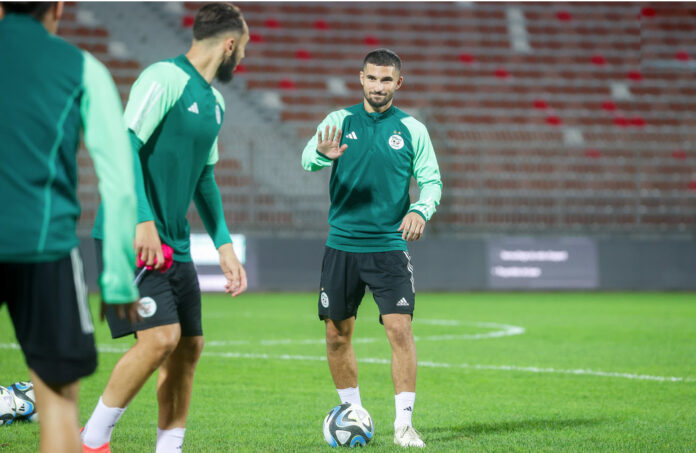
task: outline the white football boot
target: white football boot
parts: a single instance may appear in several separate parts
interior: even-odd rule
[[[423,448],[426,446],[425,442],[421,439],[420,434],[413,427],[408,425],[406,425],[395,428],[394,439],[394,443],[402,447],[412,447]]]

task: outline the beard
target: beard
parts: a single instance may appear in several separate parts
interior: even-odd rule
[[[228,83],[232,81],[234,76],[234,72],[239,62],[239,55],[238,48],[235,48],[235,50],[231,56],[223,60],[217,69],[215,79],[222,83]]]
[[[368,104],[375,109],[379,109],[383,107],[389,103],[394,98],[394,93],[389,94],[385,93],[382,100],[378,101],[374,99],[366,92],[364,92],[364,97]]]

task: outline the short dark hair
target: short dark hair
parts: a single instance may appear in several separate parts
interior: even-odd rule
[[[363,64],[363,68],[369,63],[379,66],[394,66],[398,72],[401,72],[402,62],[399,56],[394,52],[389,49],[384,48],[380,48],[375,50],[368,53],[364,59]]]
[[[193,27],[193,31],[194,39],[201,40],[229,31],[244,32],[244,20],[240,9],[231,3],[221,2],[223,3],[211,3],[204,6],[199,9],[196,16]]]
[[[5,14],[11,13],[20,14],[25,14],[30,15],[39,21],[43,20],[46,13],[56,2],[2,2],[2,7]]]

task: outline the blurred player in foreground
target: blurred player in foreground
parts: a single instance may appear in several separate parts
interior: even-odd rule
[[[156,269],[145,274],[140,284],[142,321],[132,326],[125,323],[111,311],[106,313],[113,338],[135,334],[137,342],[117,363],[103,393],[82,434],[84,452],[108,452],[112,430],[127,406],[155,370],[159,370],[157,382],[157,398],[159,406],[156,452],[168,452],[182,450],[196,364],[202,351],[201,296],[196,272],[190,256],[190,231],[186,216],[190,203],[194,201],[206,228],[219,252],[221,267],[227,279],[226,290],[234,296],[241,294],[247,287],[245,271],[235,255],[223,214],[221,196],[213,175],[213,168],[218,159],[217,137],[223,120],[224,100],[218,91],[209,84],[216,78],[221,82],[229,82],[238,63],[242,60],[249,37],[248,29],[239,9],[228,3],[214,3],[202,7],[194,20],[193,43],[187,54],[156,63],[146,68],[132,87],[125,113],[126,124],[136,156],[136,189],[138,200],[138,224],[136,230],[136,254]],[[162,243],[174,250],[173,265],[163,273],[156,271],[163,264]],[[102,223],[99,215],[93,233],[96,239],[101,239]]]
[[[0,61],[4,62],[0,75],[0,202],[3,210],[0,234],[0,303],[7,302],[17,337],[29,367],[40,417],[41,452],[81,452],[77,405],[79,378],[92,374],[97,363],[92,324],[75,229],[80,212],[77,196],[77,153],[81,130],[95,166],[104,207],[104,270],[101,277],[102,299],[129,313],[131,321],[136,317],[134,301],[139,298],[132,276],[135,257],[132,248],[136,218],[132,151],[125,130],[120,99],[110,73],[94,57],[55,36],[63,9],[63,3],[3,3],[5,16],[0,22]]]
[[[392,105],[394,94],[402,86],[401,59],[389,49],[378,49],[365,56],[360,78],[364,93],[363,103],[330,113],[318,126],[317,133],[307,144],[302,155],[302,166],[310,172],[331,166],[329,223],[330,230],[323,261],[318,309],[320,319],[325,320],[328,364],[341,401],[362,405],[359,392],[356,359],[351,342],[357,311],[368,285],[372,291],[392,349],[392,376],[394,384],[396,412],[394,442],[403,447],[425,447],[424,443],[410,422],[415,400],[417,357],[411,325],[415,302],[415,291],[413,269],[407,249],[407,241],[418,240],[440,201],[442,187],[438,165],[428,133],[424,125]],[[421,190],[419,201],[410,205],[409,186],[413,175]]]

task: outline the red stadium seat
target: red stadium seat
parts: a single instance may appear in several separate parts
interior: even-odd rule
[[[304,49],[298,49],[295,53],[295,58],[302,60],[307,60],[312,59],[312,56],[310,52]]]
[[[380,45],[380,42],[378,38],[372,35],[366,35],[364,39],[364,44],[370,46],[376,46]]]
[[[475,62],[476,61],[473,55],[472,55],[468,53],[461,53],[459,56],[459,61],[470,64]]]
[[[285,78],[285,79],[280,80],[278,85],[281,89],[288,90],[296,89],[297,87],[295,83],[295,82],[290,79]]]
[[[329,26],[327,22],[323,20],[316,20],[314,23],[314,28],[318,29],[319,30],[328,30],[329,28]]]
[[[264,26],[268,28],[280,28],[280,23],[277,19],[273,18],[267,18],[264,22]]]

